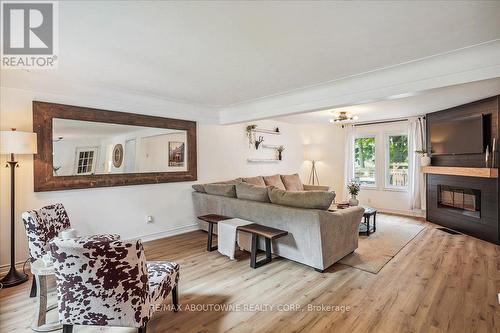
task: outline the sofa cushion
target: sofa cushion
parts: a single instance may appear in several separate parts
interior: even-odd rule
[[[243,199],[262,202],[270,202],[267,188],[250,184],[245,183],[241,182],[243,183],[236,184],[236,194],[238,199]]]
[[[335,193],[322,191],[300,191],[294,192],[281,190],[275,187],[268,187],[268,194],[271,202],[275,204],[299,208],[304,208],[326,210],[330,207],[335,197]]]
[[[286,190],[289,191],[304,191],[304,188],[300,178],[298,174],[294,174],[290,175],[281,175],[281,179],[283,183]]]
[[[252,177],[242,178],[242,181],[250,184],[258,186],[265,187],[266,185],[262,176],[255,176],[257,177]]]
[[[204,187],[206,193],[216,195],[228,197],[236,197],[236,194],[235,185],[231,184],[217,184],[213,183],[215,184],[205,184]]]
[[[210,184],[233,184],[231,185],[237,184],[242,182],[242,179],[240,178],[236,178],[236,179],[225,181],[215,182]],[[202,193],[207,193],[204,186],[208,184],[193,184],[192,187],[195,191]]]
[[[284,190],[286,189],[285,186],[282,181],[280,175],[276,174],[277,175],[268,176],[264,176],[263,178],[266,185],[267,186],[274,186],[280,189]]]

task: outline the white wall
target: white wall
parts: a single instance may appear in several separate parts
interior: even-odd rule
[[[27,256],[26,237],[20,216],[21,212],[57,202],[63,203],[68,211],[73,226],[83,234],[98,233],[117,233],[126,238],[142,237],[144,239],[190,230],[196,227],[191,198],[191,182],[172,183],[34,193],[33,188],[33,164],[31,156],[18,156],[20,168],[16,169],[16,261],[24,260]],[[286,148],[283,161],[275,164],[250,164],[245,161],[247,157],[269,157],[273,152],[269,150],[255,152],[255,148],[249,148],[244,130],[246,124],[226,126],[210,125],[214,115],[207,113],[205,118],[202,112],[194,113],[191,107],[186,118],[198,121],[198,182],[202,182],[263,174],[296,172],[300,169],[303,157],[302,140],[297,126],[273,121],[263,121],[255,122],[262,128],[280,127],[282,135],[266,136],[266,143],[271,144],[283,144]],[[14,126],[17,130],[32,131],[32,101],[37,100],[85,106],[136,113],[147,113],[174,118],[182,109],[178,104],[174,109],[170,103],[124,94],[118,97],[115,93],[113,100],[103,98],[101,93],[96,99],[91,93],[81,94],[77,90],[71,95],[60,95],[0,87],[0,130],[6,130]],[[9,262],[10,230],[10,188],[9,169],[0,167],[0,264],[5,265]],[[154,222],[146,225],[145,218],[148,214],[154,216]],[[0,155],[0,165],[4,165],[8,156]]]
[[[344,197],[344,191],[343,187],[345,146],[344,132],[340,125],[322,124],[299,125],[300,135],[304,144],[314,144],[320,147],[322,155],[322,159],[316,163],[316,168],[319,180],[321,185],[327,185],[333,187],[337,194],[336,201],[341,201]],[[301,169],[301,177],[305,184],[308,180],[311,169],[311,162],[303,162]]]

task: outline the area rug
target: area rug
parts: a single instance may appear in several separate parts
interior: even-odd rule
[[[365,271],[376,274],[400,251],[420,233],[425,227],[413,219],[409,218],[390,215],[377,214],[377,228],[375,233],[371,233],[369,237],[360,235],[358,249],[353,253],[340,260],[339,263],[346,265]]]

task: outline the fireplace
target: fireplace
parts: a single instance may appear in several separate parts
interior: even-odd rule
[[[464,215],[477,218],[481,218],[481,191],[479,190],[446,185],[437,185],[437,191],[438,207],[441,208],[451,209]]]

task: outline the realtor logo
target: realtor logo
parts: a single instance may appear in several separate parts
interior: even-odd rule
[[[2,42],[1,63],[2,69],[6,68],[17,69],[25,69],[56,68],[57,61],[58,41],[58,24],[58,3],[55,1],[38,1],[34,2],[22,1],[1,1],[1,16],[2,20],[1,31]]]

